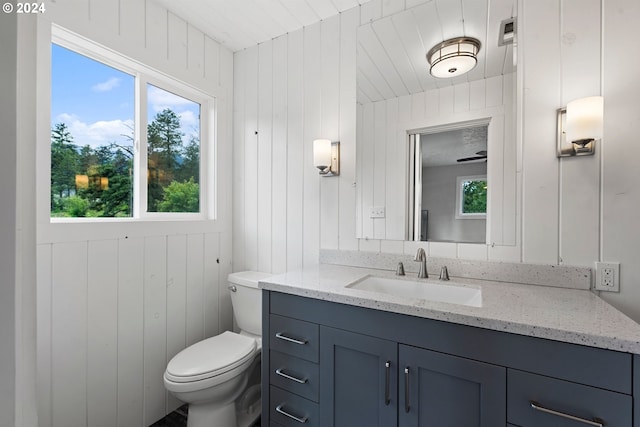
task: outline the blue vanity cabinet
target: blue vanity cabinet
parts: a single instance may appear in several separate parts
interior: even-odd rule
[[[506,422],[506,369],[502,367],[406,345],[399,345],[400,372],[399,391],[399,426],[404,427],[441,426],[488,427],[504,426]]]
[[[369,336],[322,326],[320,332],[320,376],[321,380],[320,393],[321,410],[320,423],[323,427],[351,427],[356,426],[379,427],[397,427],[397,410],[398,360],[397,343]]]
[[[270,291],[263,291],[263,379],[262,425],[291,427],[300,425],[330,427],[372,426],[391,427],[575,427],[583,425],[614,427],[640,427],[640,357],[617,351],[515,334]],[[299,379],[309,379],[303,385],[274,374],[276,368]],[[277,410],[285,410],[290,417]]]

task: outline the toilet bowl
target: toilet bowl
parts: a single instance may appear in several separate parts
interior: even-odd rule
[[[184,349],[171,359],[167,366],[164,376],[165,388],[181,401],[189,404],[187,423],[187,427],[209,427],[213,426],[236,427],[248,427],[254,423],[260,412],[259,376],[261,347],[261,295],[257,282],[270,274],[255,272],[242,272],[229,274],[229,286],[234,314],[240,333],[226,331],[221,334],[196,343]]]

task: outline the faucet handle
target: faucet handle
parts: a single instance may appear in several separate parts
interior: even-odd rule
[[[405,274],[404,267],[402,262],[399,262],[397,266],[396,273],[394,273],[398,276],[404,276]]]
[[[450,280],[449,277],[448,270],[446,266],[442,266],[441,269],[439,279],[442,280],[446,281]]]

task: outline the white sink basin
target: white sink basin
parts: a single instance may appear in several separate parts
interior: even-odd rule
[[[371,276],[367,276],[346,286],[350,288],[410,298],[416,298],[434,301],[477,307],[482,307],[482,298],[481,289],[465,286],[450,282],[440,282],[436,283],[423,281],[404,280]]]

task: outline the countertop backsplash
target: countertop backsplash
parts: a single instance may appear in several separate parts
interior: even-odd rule
[[[427,270],[429,275],[438,278],[442,266],[446,266],[450,277],[465,278],[523,284],[587,290],[591,288],[592,269],[588,267],[561,265],[515,263],[493,261],[469,260],[447,258],[427,257]],[[328,264],[378,269],[395,271],[399,262],[403,262],[405,273],[409,276],[418,272],[419,264],[412,255],[374,252],[331,250],[321,249],[319,260],[320,264]]]

